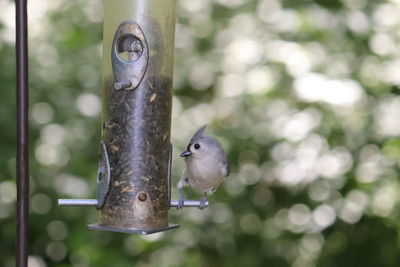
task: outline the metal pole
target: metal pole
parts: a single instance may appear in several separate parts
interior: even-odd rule
[[[16,55],[17,67],[16,71],[17,75],[17,157],[17,229],[16,243],[17,245],[16,260],[16,267],[27,267],[28,247],[27,243],[28,231],[29,199],[29,172],[28,149],[28,75],[27,22],[27,0],[16,0]]]

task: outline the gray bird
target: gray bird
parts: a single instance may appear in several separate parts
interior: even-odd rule
[[[184,204],[183,187],[190,186],[203,195],[200,200],[200,204],[199,208],[201,209],[205,208],[207,199],[206,197],[214,193],[217,187],[229,173],[229,167],[226,155],[220,143],[212,137],[203,135],[207,125],[205,125],[196,132],[193,136],[185,151],[181,155],[181,157],[185,157],[186,163],[186,169],[183,176],[182,176],[177,185],[180,194],[177,209],[182,209]]]

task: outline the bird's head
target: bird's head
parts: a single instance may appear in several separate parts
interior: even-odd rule
[[[181,157],[200,157],[205,156],[210,153],[212,153],[213,147],[215,141],[210,137],[208,136],[204,136],[204,132],[207,126],[208,125],[205,125],[196,132],[191,139],[185,151],[181,153]]]

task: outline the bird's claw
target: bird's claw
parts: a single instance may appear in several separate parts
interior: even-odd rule
[[[176,208],[178,210],[182,209],[184,206],[184,198],[183,194],[181,194],[179,195],[178,204]]]
[[[202,210],[206,207],[207,198],[205,197],[201,197],[200,200],[199,209]]]

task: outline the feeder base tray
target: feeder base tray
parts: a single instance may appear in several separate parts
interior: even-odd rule
[[[96,224],[91,224],[87,226],[87,228],[93,230],[97,230],[108,231],[125,233],[146,235],[174,229],[179,228],[179,224],[169,224],[169,225],[165,227],[155,228],[146,229],[126,228],[122,228],[107,226]]]

